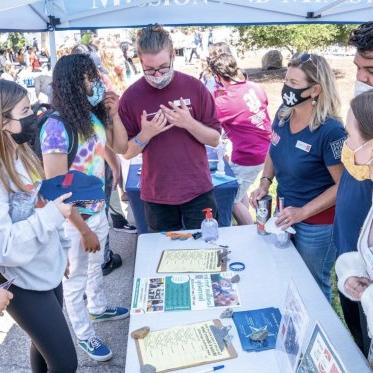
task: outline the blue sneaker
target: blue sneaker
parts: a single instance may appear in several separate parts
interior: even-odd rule
[[[107,309],[101,314],[90,314],[90,317],[93,322],[98,322],[112,320],[126,319],[129,315],[129,311],[127,308],[119,307],[107,307]]]
[[[82,350],[86,352],[91,359],[102,362],[110,360],[112,357],[112,352],[98,337],[94,336],[95,337],[92,337],[87,340],[79,340],[79,346]]]

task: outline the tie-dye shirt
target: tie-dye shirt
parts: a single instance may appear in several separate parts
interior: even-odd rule
[[[106,140],[106,133],[103,123],[91,112],[91,122],[94,129],[94,135],[85,141],[80,135],[77,153],[69,170],[74,170],[79,171],[88,175],[93,175],[101,179],[105,186],[105,165],[104,156]],[[63,122],[55,118],[49,118],[43,126],[40,133],[41,150],[43,154],[68,154],[70,146],[67,132],[66,131]],[[93,214],[102,210],[105,206],[104,202],[88,205],[84,208],[79,208],[80,214]]]

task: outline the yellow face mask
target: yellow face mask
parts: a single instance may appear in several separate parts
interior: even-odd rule
[[[359,147],[355,150],[352,150],[345,141],[342,149],[341,160],[345,167],[352,177],[359,181],[371,180],[370,171],[370,164],[372,163],[373,159],[370,160],[368,165],[359,165],[355,164],[355,154],[365,146],[368,142],[365,143]]]

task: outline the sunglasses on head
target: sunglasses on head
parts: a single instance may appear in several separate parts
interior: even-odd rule
[[[302,64],[306,64],[304,63],[310,62],[314,64],[315,66],[316,64],[312,57],[312,54],[307,53],[303,53],[300,57],[299,55],[299,59],[301,63]]]

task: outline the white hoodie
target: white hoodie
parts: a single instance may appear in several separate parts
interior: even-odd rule
[[[61,282],[67,263],[67,251],[70,242],[65,237],[63,231],[63,224],[65,219],[53,202],[48,202],[44,208],[35,208],[35,202],[37,194],[35,186],[30,194],[20,191],[8,193],[0,181],[0,273],[8,280],[15,278],[14,285],[29,290],[44,291],[56,288]],[[15,166],[17,171],[27,185],[33,184],[22,162],[17,159]],[[11,184],[13,191],[18,189]]]

